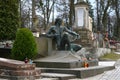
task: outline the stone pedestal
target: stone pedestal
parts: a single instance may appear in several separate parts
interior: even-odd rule
[[[81,57],[80,56],[76,54],[71,52],[72,51],[56,51],[52,53],[53,55],[43,58],[34,60],[34,63],[36,63],[36,66],[40,67],[49,68],[82,68],[84,66],[84,62],[86,61],[81,60]],[[96,60],[90,60],[92,61],[88,61],[90,67],[91,66],[97,66],[98,65],[98,61]]]
[[[51,54],[56,48],[55,42],[52,42],[54,41],[50,38],[47,38],[48,42],[48,56],[53,55]]]
[[[92,35],[91,37],[92,33],[90,30],[86,29],[76,29],[78,28],[74,29],[79,35],[80,33],[80,39],[76,40],[75,43],[82,45],[84,47],[91,47],[92,45]]]
[[[24,80],[24,79],[35,80],[35,79],[40,77],[40,75],[41,71],[39,69],[35,69],[36,65],[33,63],[34,64],[25,63],[21,61],[14,60],[2,58],[0,58],[0,76],[3,77],[8,78],[12,80]],[[32,76],[32,79],[31,78]]]
[[[52,51],[56,49],[55,42],[52,42],[54,41],[50,38],[42,37],[38,37],[40,38],[36,38],[37,45],[38,51],[39,54],[43,56],[46,56],[51,55]]]
[[[75,6],[75,23],[73,27],[76,32],[79,33],[80,37],[80,39],[76,41],[75,42],[85,47],[91,46],[92,42],[92,38],[91,40],[92,36],[92,19],[89,15],[89,8],[87,3],[83,1],[78,2]]]

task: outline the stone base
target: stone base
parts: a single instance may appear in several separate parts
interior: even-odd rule
[[[80,35],[80,39],[76,40],[75,43],[82,45],[84,47],[91,47],[92,45],[92,32],[90,30],[82,28],[83,29],[75,28],[77,29],[73,29]]]
[[[80,61],[68,62],[45,62],[35,61],[37,67],[51,68],[79,68],[82,67],[80,68],[84,67],[84,61]],[[96,60],[92,61],[88,61],[88,65],[91,66],[97,66],[98,65],[98,61],[94,61]]]
[[[35,63],[37,67],[41,67],[54,68],[77,68],[84,67],[84,62],[86,61],[82,61],[80,56],[76,54],[71,52],[72,51],[55,51],[57,52],[52,52],[54,53],[50,56],[43,58],[39,58],[41,59],[34,60],[34,64]],[[91,66],[97,66],[98,65],[98,61],[96,60],[90,60],[92,61],[87,61],[88,65]]]
[[[41,68],[41,71],[44,71],[41,73],[54,73],[67,74],[71,74],[76,76],[76,78],[85,78],[94,76],[100,74],[105,72],[103,71],[107,71],[110,70],[115,69],[115,66],[93,66],[95,67],[81,68],[74,68],[68,69],[64,68],[58,69],[60,68]],[[42,78],[42,75],[41,76]],[[63,80],[64,80],[64,79],[63,78]]]
[[[54,78],[58,78],[58,80],[67,80],[71,79],[76,78],[76,76],[72,74],[66,74],[54,73],[41,73],[42,78],[52,78],[50,77]]]
[[[46,77],[44,76],[49,77],[60,78],[60,80],[69,80],[72,77],[66,77],[69,78],[69,79],[64,79],[62,76],[56,77],[53,75],[51,74],[57,73],[62,75],[63,74],[68,74],[75,75],[77,79],[78,78],[84,78],[93,76],[103,73],[104,71],[111,70],[115,68],[114,66],[100,66],[98,65],[98,61],[94,59],[90,61],[87,61],[89,66],[87,67],[84,66],[84,61],[82,61],[80,56],[76,53],[72,53],[71,51],[57,51],[53,53],[52,54],[52,55],[47,57],[35,60],[34,61],[36,64],[36,66],[40,67],[40,68],[43,74],[44,73],[52,73],[49,75],[41,75],[41,77]]]

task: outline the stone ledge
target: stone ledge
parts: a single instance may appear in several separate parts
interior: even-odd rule
[[[39,69],[35,69],[35,67],[36,67],[34,63],[32,64],[27,64],[22,61],[19,61],[10,59],[0,58],[0,77],[9,78],[7,79],[14,80],[27,80],[25,79],[31,80],[35,80],[36,78],[40,78],[41,70]],[[31,79],[32,76],[34,79]]]
[[[37,67],[42,67],[46,68],[44,67],[49,68],[80,68],[81,67],[82,68],[84,64],[84,63],[85,62],[81,61],[67,62],[45,62],[35,61]],[[98,61],[94,61],[96,60],[92,61],[88,61],[89,66],[97,66],[98,65]]]
[[[46,78],[44,77],[51,78],[51,77],[54,78],[58,78],[60,80],[66,80],[76,78],[76,76],[72,74],[66,74],[54,73],[42,73],[41,76],[42,77]]]
[[[1,74],[4,74],[12,76],[35,76],[40,74],[42,72],[38,69],[34,70],[4,70],[0,69]]]
[[[0,58],[0,68],[8,69],[15,70],[34,70],[36,65],[34,64],[26,64],[22,61],[19,61],[10,59]]]
[[[67,74],[71,74],[76,75],[76,78],[85,78],[90,77],[103,73],[105,71],[111,70],[116,68],[114,67],[116,66],[93,66],[95,67],[81,68],[74,68],[70,69],[62,68],[61,69],[57,68],[40,68],[42,72],[47,73],[58,73]]]

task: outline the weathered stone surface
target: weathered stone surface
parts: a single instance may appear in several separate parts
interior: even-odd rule
[[[7,72],[10,73],[11,76],[35,76],[40,74],[42,72],[39,70],[18,70],[14,71],[12,70]]]
[[[22,61],[19,61],[10,59],[0,58],[0,68],[8,69],[19,70],[31,70],[35,69],[35,64],[26,64]]]
[[[116,44],[117,50],[119,53],[120,51],[120,43],[118,43]]]
[[[84,47],[89,47],[87,46],[91,47],[92,45],[92,36],[91,38],[92,32],[86,29],[75,29],[76,32],[80,35],[80,39],[75,41],[75,43],[82,45]]]
[[[41,59],[34,60],[34,63],[36,63],[36,66],[40,67],[55,68],[76,68],[83,67],[84,63],[83,65],[84,61],[83,62],[80,56],[75,54],[75,53],[70,52],[72,51],[56,51],[58,52],[54,52],[56,53],[52,55],[44,58],[39,58]],[[87,61],[90,67],[91,66],[97,66],[98,65],[98,61],[96,60],[90,60],[92,61]]]
[[[26,79],[30,80],[34,80],[35,78],[39,78],[41,73],[41,70],[39,69],[35,69],[36,66],[33,62],[32,64],[26,63],[22,62],[24,61],[19,61],[10,59],[0,58],[0,76],[5,78],[9,78],[11,80],[26,80]],[[33,78],[34,79],[31,78],[32,76]]]
[[[66,80],[75,78],[76,76],[72,74],[67,74],[55,73],[42,73],[41,76],[43,77],[52,78],[50,77],[54,78],[58,78],[60,80]]]
[[[42,78],[40,79],[35,79],[38,80],[59,80],[59,78]]]
[[[79,68],[84,66],[84,61],[80,61],[70,62],[44,62],[36,61],[35,64],[36,62],[36,66],[40,67],[53,68]],[[94,61],[96,60],[92,61],[88,61],[89,66],[97,66],[98,65],[98,61]]]
[[[110,53],[111,51],[111,49],[107,48],[89,48],[91,49],[87,48],[89,49],[85,48],[83,48],[77,52],[78,55],[85,54],[94,54],[96,57],[97,58],[106,54]]]
[[[56,68],[41,68],[41,70],[45,73],[56,73],[67,74],[71,74],[76,75],[77,78],[85,78],[97,75],[103,73],[105,71],[111,70],[115,68],[114,66],[92,66],[94,67],[82,68],[73,68],[69,69],[61,68],[62,69]]]

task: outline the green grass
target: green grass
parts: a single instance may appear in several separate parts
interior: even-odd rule
[[[116,60],[120,59],[120,54],[110,53],[109,54],[105,54],[105,55],[100,57],[100,60]]]

